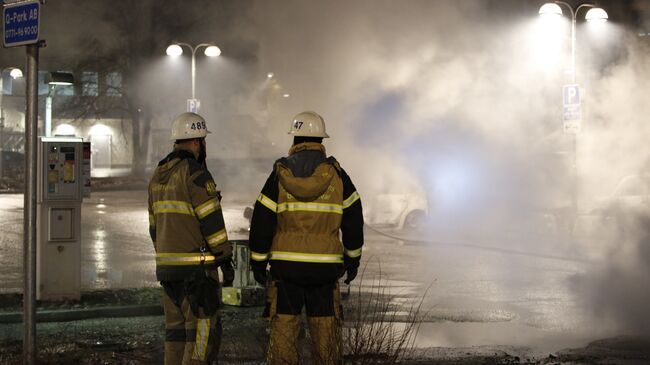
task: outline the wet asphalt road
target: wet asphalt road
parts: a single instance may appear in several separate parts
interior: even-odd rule
[[[530,346],[541,352],[558,347],[583,346],[590,340],[609,335],[594,330],[570,287],[571,278],[587,269],[590,261],[575,254],[580,251],[565,247],[568,243],[561,240],[539,237],[435,241],[427,234],[417,234],[418,239],[432,242],[410,242],[385,236],[373,230],[366,230],[366,243],[360,276],[351,290],[371,291],[377,283],[393,294],[395,304],[407,304],[422,300],[423,313],[429,322],[422,326],[417,341],[420,346],[436,346],[457,347],[483,345],[505,345]],[[94,289],[156,286],[154,254],[147,230],[146,191],[117,191],[113,192],[96,192],[82,204],[82,286],[83,290]],[[2,292],[20,292],[22,287],[22,195],[0,195],[0,284]],[[224,201],[224,213],[230,238],[246,238],[246,222],[242,216],[244,205],[230,206]]]

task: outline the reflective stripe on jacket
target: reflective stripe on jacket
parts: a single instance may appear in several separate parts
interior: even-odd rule
[[[150,232],[156,252],[156,273],[158,281],[184,280],[202,261],[207,265],[213,267],[230,259],[232,250],[226,231],[220,204],[220,197],[211,175],[204,166],[200,165],[189,151],[176,150],[160,162],[154,173],[149,186],[149,210]],[[202,247],[207,251],[200,253]]]

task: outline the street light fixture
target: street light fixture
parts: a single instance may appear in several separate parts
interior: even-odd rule
[[[57,86],[69,86],[74,84],[74,74],[67,72],[51,72],[45,75],[45,81],[48,85]]]
[[[608,15],[604,9],[600,8],[590,8],[592,9],[588,10],[585,16],[586,21],[591,22],[606,22],[608,19]]]
[[[183,51],[182,46],[188,47],[192,51],[191,68],[192,96],[192,99],[195,99],[195,89],[196,67],[196,63],[195,58],[197,50],[205,46],[204,54],[208,57],[216,57],[220,56],[221,52],[220,48],[213,44],[207,43],[203,43],[193,46],[187,43],[182,43],[180,42],[169,45],[166,50],[166,54],[170,56],[175,57],[182,55]]]
[[[52,134],[52,96],[57,86],[69,86],[74,84],[74,74],[67,72],[50,72],[45,75],[45,81],[48,85],[48,93],[46,98],[45,115],[45,136],[50,137]]]
[[[576,75],[576,65],[575,67],[576,59],[575,55],[576,53],[576,18],[580,9],[585,8],[591,8],[586,14],[585,19],[590,22],[604,22],[608,20],[608,15],[604,9],[597,7],[593,4],[586,3],[580,5],[575,9],[569,4],[563,1],[556,1],[551,3],[546,3],[541,6],[539,10],[540,16],[547,17],[563,16],[563,14],[560,5],[566,6],[569,10],[571,14],[572,23],[571,30],[571,71],[573,83],[575,83]]]
[[[554,3],[546,3],[540,8],[539,13],[540,15],[546,17],[553,17],[558,16],[558,17],[563,15],[561,7],[558,4]]]
[[[10,68],[10,76],[14,79],[23,77],[23,75],[22,70],[21,70],[18,68]]]

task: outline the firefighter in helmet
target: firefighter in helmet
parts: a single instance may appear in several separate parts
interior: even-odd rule
[[[165,364],[211,364],[216,358],[220,343],[221,325],[218,309],[220,305],[220,287],[217,266],[222,270],[224,285],[232,285],[234,274],[231,261],[232,248],[228,240],[220,204],[221,196],[211,175],[205,166],[206,152],[205,138],[209,132],[205,121],[200,115],[188,112],[179,115],[172,123],[171,139],[174,143],[174,150],[157,165],[148,189],[149,195],[148,200],[150,231],[156,254],[156,275],[164,290],[163,304],[166,330],[164,352]]]
[[[342,311],[338,279],[345,275],[346,285],[356,277],[364,241],[362,207],[359,195],[350,178],[333,156],[328,158],[321,140],[328,137],[323,118],[317,113],[309,111],[296,115],[291,124],[289,134],[295,137],[288,157],[277,160],[255,204],[250,231],[251,266],[256,280],[267,287],[267,302],[264,315],[270,320],[271,331],[268,353],[268,364],[299,364],[297,341],[300,330],[300,314],[305,307],[312,347],[312,361],[318,364],[339,364],[342,360],[341,328],[342,324]],[[267,276],[267,264],[270,264],[270,277]]]

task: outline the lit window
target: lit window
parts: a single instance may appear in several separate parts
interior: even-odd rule
[[[0,90],[0,92],[4,95],[12,95],[13,84],[13,80],[10,75],[10,73],[7,69],[7,71],[3,72],[1,76],[2,78],[2,90]]]
[[[122,75],[118,72],[111,72],[106,75],[106,95],[109,96],[118,96],[116,97],[122,96]]]
[[[82,72],[82,78],[81,76],[82,86],[82,96],[98,96],[98,72]]]

